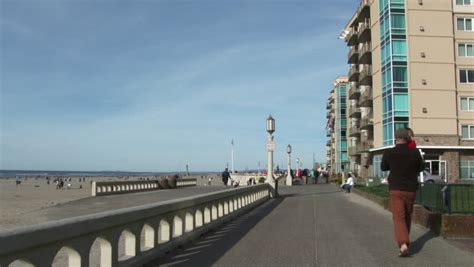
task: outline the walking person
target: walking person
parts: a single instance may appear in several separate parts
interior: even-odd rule
[[[229,186],[228,185],[228,181],[230,178],[230,173],[228,172],[228,168],[225,168],[224,172],[223,170],[221,177],[222,175],[222,182],[223,182],[225,187]]]
[[[408,256],[410,243],[409,236],[411,225],[411,218],[416,192],[418,188],[418,175],[423,169],[424,164],[420,153],[415,149],[408,148],[409,134],[407,129],[401,128],[395,131],[396,146],[384,153],[381,164],[381,171],[390,171],[388,178],[392,215],[394,226],[395,238],[399,248],[399,256],[404,257]]]

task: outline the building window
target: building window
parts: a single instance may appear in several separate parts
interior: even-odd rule
[[[456,0],[456,5],[463,6],[468,6],[472,5],[472,1],[470,0]]]
[[[460,83],[474,83],[474,69],[460,69],[459,71]]]
[[[461,111],[474,111],[474,97],[461,97],[460,100]]]
[[[459,43],[458,46],[458,56],[461,57],[474,57],[474,44],[470,43],[471,44],[463,43]]]
[[[383,172],[381,169],[381,167],[382,155],[375,155],[373,158],[373,177],[376,178],[383,178],[387,176],[389,172]]]
[[[462,31],[473,31],[472,24],[472,18],[457,18],[457,30]]]
[[[472,160],[461,160],[460,163],[460,178],[463,179],[474,179],[474,161]]]
[[[462,125],[461,128],[461,135],[462,139],[474,139],[474,125]]]

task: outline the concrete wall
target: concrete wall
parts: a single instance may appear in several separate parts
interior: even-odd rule
[[[59,266],[139,266],[193,239],[197,238],[203,233],[266,201],[269,197],[270,187],[266,184],[233,189],[175,200],[83,216],[0,232],[0,266]]]

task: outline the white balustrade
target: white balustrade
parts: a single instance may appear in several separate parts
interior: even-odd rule
[[[99,266],[103,267],[141,265],[173,249],[230,220],[236,216],[253,208],[270,198],[269,192],[270,188],[266,183],[254,186],[237,188],[158,203],[82,216],[31,226],[18,228],[0,232],[0,266],[10,267],[23,266],[66,266],[70,267],[91,266]],[[100,188],[110,186],[111,191],[121,191],[126,185],[108,185]],[[192,185],[191,181],[185,183]]]
[[[146,191],[163,189],[159,185],[158,180],[134,180],[132,181],[105,181],[99,182],[93,181],[92,186],[92,196],[96,196],[107,195],[128,193]],[[178,179],[176,186],[177,187],[197,186],[197,179],[193,178],[186,178],[184,179]]]

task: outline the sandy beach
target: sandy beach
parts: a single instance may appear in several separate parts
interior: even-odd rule
[[[127,180],[127,177],[85,177],[85,181],[79,182],[79,177],[71,177],[71,181],[67,178],[63,189],[56,189],[55,183],[51,180],[48,186],[46,178],[22,178],[20,185],[16,186],[15,178],[5,179],[0,179],[0,228],[11,228],[21,220],[28,219],[28,214],[33,212],[60,204],[79,199],[91,197],[91,181]],[[208,180],[212,176],[212,184],[216,185],[221,183],[219,177],[215,175],[205,176],[190,176],[198,179],[198,185],[204,185]],[[138,177],[128,177],[128,180],[138,180]],[[155,177],[139,177],[144,179],[156,179]],[[67,187],[68,183],[72,185],[69,190]]]

